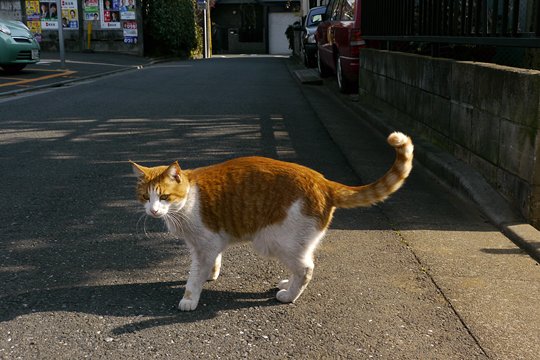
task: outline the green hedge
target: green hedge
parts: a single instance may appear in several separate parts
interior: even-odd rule
[[[202,41],[201,30],[196,23],[196,5],[195,0],[142,0],[143,7],[144,37],[145,53],[151,55],[170,55],[187,56],[192,57],[197,55],[202,47]]]

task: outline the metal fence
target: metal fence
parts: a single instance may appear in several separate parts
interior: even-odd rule
[[[365,39],[389,41],[412,41],[417,42],[463,44],[540,48],[540,0],[362,0],[361,5],[361,27]]]

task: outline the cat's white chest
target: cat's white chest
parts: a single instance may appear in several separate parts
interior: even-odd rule
[[[254,234],[252,239],[254,248],[260,255],[274,257],[281,257],[287,254],[298,254],[300,249],[310,247],[313,242],[317,243],[324,235],[325,230],[319,230],[315,219],[307,216],[302,212],[303,202],[299,200],[291,205],[287,212],[287,216],[282,222],[265,227]]]

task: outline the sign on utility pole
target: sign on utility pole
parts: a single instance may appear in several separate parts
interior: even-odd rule
[[[62,19],[62,1],[64,0],[57,0],[57,17],[58,31],[60,63],[61,68],[65,68],[65,56],[64,39]]]

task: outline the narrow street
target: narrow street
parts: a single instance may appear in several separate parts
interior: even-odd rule
[[[182,241],[167,234],[159,220],[141,219],[142,208],[135,199],[135,182],[128,159],[150,166],[178,161],[183,169],[203,166],[239,156],[260,155],[300,163],[316,169],[330,179],[352,185],[370,182],[385,173],[395,157],[383,134],[375,132],[341,104],[334,90],[325,86],[301,86],[290,73],[295,66],[289,58],[256,56],[164,63],[78,83],[0,99],[0,225],[0,359],[78,359],[82,358],[133,359],[167,358],[180,359],[272,359],[283,358],[306,359],[533,359],[540,353],[538,300],[540,296],[539,265],[492,226],[473,204],[449,190],[418,163],[404,188],[383,204],[368,209],[339,210],[316,256],[314,278],[298,302],[287,306],[275,301],[276,284],[287,274],[277,261],[261,258],[247,245],[230,248],[224,255],[220,279],[206,285],[197,311],[187,313],[176,310],[189,271],[189,255]],[[355,151],[345,154],[339,140],[346,133]]]

